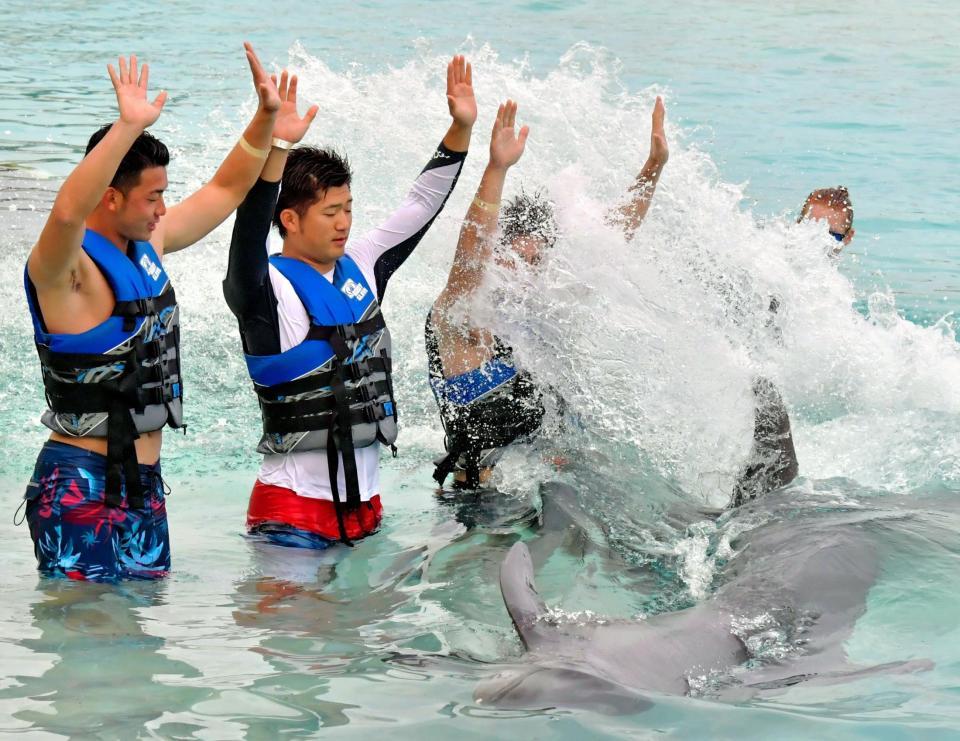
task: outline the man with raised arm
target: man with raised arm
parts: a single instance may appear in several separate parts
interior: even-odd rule
[[[159,461],[163,426],[183,427],[179,347],[179,314],[174,292],[161,264],[163,256],[199,241],[230,215],[256,180],[267,156],[280,96],[249,45],[244,46],[260,103],[254,117],[210,181],[178,205],[166,208],[168,149],[145,130],[159,118],[167,93],[147,99],[149,69],[133,56],[107,68],[117,96],[119,118],[92,135],[84,158],[61,186],[45,226],[27,261],[25,284],[48,406],[41,421],[53,431],[42,449],[25,495],[27,519],[41,572],[79,579],[159,578],[170,570],[169,536]]]
[[[340,540],[348,543],[376,531],[381,519],[378,442],[392,447],[397,434],[390,338],[380,308],[390,276],[404,263],[442,209],[461,172],[477,113],[470,65],[459,55],[447,67],[447,100],[453,123],[401,205],[382,225],[348,243],[352,221],[351,171],[345,159],[332,150],[291,146],[301,140],[316,110],[312,108],[302,120],[296,112],[296,78],[280,80],[282,102],[271,153],[260,179],[237,212],[224,292],[228,304],[238,319],[244,352],[261,408],[264,432],[257,450],[265,455],[249,501],[247,530],[280,545],[322,549]],[[272,220],[283,239],[282,254],[268,257],[265,246]]]
[[[517,368],[510,348],[487,328],[475,326],[470,319],[470,303],[491,261],[498,234],[501,245],[532,265],[538,264],[544,251],[555,241],[557,231],[551,204],[538,193],[518,195],[501,209],[501,196],[507,170],[520,159],[528,133],[527,126],[514,133],[517,104],[507,100],[498,111],[491,138],[489,163],[464,221],[448,281],[427,316],[425,338],[431,387],[437,400],[445,433],[446,455],[437,461],[434,478],[441,486],[452,472],[458,487],[473,489],[486,481],[506,445],[536,434],[544,415],[542,391],[527,372]],[[630,238],[646,215],[661,172],[669,157],[663,126],[664,105],[658,96],[653,113],[649,158],[629,190],[629,200],[613,214]]]

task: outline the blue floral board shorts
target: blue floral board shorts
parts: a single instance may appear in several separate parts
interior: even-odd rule
[[[170,571],[170,551],[164,487],[159,464],[138,466],[145,499],[141,507],[131,507],[124,488],[120,505],[111,507],[105,500],[106,457],[68,444],[49,441],[41,449],[33,475],[25,493],[26,517],[38,562],[38,569],[44,574],[93,581],[117,581],[123,579],[156,579],[164,576]]]

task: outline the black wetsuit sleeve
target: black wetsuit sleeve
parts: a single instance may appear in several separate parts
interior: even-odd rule
[[[443,209],[458,180],[467,153],[450,150],[441,143],[414,183],[403,203],[383,224],[358,239],[348,250],[351,256],[365,273],[373,275],[378,300],[382,302],[388,281],[395,271],[404,263]]]
[[[226,278],[223,283],[223,291],[228,306],[237,318],[245,352],[254,355],[278,354],[281,350],[277,304],[269,277],[267,242],[280,184],[260,179],[251,189],[237,210],[231,241]]]

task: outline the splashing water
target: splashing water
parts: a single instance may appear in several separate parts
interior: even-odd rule
[[[634,565],[654,566],[668,587],[646,613],[684,606],[709,595],[718,567],[733,555],[737,529],[759,523],[669,519],[673,507],[724,506],[749,447],[753,418],[752,380],[759,374],[774,380],[790,409],[805,493],[818,486],[849,490],[857,497],[959,486],[960,359],[953,316],[924,329],[901,319],[891,291],[861,297],[839,269],[832,242],[818,227],[750,212],[742,186],[723,182],[711,158],[696,145],[699,134],[670,120],[671,91],[653,87],[637,91],[624,85],[619,63],[601,49],[578,43],[545,75],[484,45],[471,48],[481,112],[469,160],[447,208],[388,289],[384,310],[394,334],[403,457],[384,463],[397,490],[384,492],[392,523],[338,566],[345,599],[333,609],[304,591],[303,605],[286,604],[279,623],[260,610],[263,588],[236,556],[241,504],[232,530],[222,525],[224,502],[243,498],[255,470],[256,412],[233,320],[220,296],[230,224],[197,246],[166,261],[183,306],[183,340],[189,437],[167,436],[164,471],[225,482],[199,500],[179,499],[182,571],[167,583],[171,601],[145,610],[159,646],[186,669],[162,662],[145,677],[118,669],[129,686],[162,687],[156,677],[176,676],[190,698],[180,715],[195,723],[225,713],[204,707],[212,688],[229,687],[218,701],[246,706],[252,698],[290,697],[318,681],[340,681],[320,712],[344,718],[358,696],[344,667],[359,677],[379,660],[377,651],[437,651],[492,660],[503,656],[510,629],[490,575],[498,553],[492,544],[481,560],[461,542],[439,551],[450,526],[424,524],[426,508],[402,503],[408,480],[428,486],[428,459],[442,449],[442,435],[427,381],[422,327],[426,312],[444,283],[464,213],[479,180],[496,103],[508,96],[520,102],[520,121],[532,127],[527,152],[508,177],[505,196],[542,187],[555,202],[563,236],[538,269],[494,267],[472,310],[514,347],[522,365],[562,394],[570,410],[566,424],[535,449],[512,449],[499,468],[498,485],[506,492],[530,492],[538,481],[558,476],[542,455],[553,447],[571,454],[566,472],[601,522],[603,536]],[[355,228],[361,232],[384,219],[401,198],[448,125],[441,79],[446,59],[425,46],[398,67],[333,70],[299,43],[290,50],[291,69],[301,74],[301,97],[322,109],[307,143],[336,146],[354,166]],[[8,447],[0,473],[22,481],[45,434],[38,422],[42,401],[20,278],[24,259],[49,205],[54,182],[17,174],[11,212],[0,211],[12,243],[0,256],[0,347],[4,373],[0,391],[5,429],[24,443]],[[240,131],[253,102],[243,112],[217,111],[195,127],[171,127],[173,202],[204,181]],[[631,241],[607,219],[647,157],[651,106],[657,93],[666,95],[671,156],[644,225]],[[775,659],[794,650],[793,636],[759,616],[742,618],[756,655]],[[366,579],[363,567],[393,558],[398,549],[406,580]],[[224,676],[223,656],[209,645],[243,645],[248,663]],[[954,570],[945,547],[927,557],[931,570],[945,585]],[[588,621],[581,604],[550,613],[553,620]],[[881,588],[881,598],[899,604],[905,577]],[[196,522],[216,524],[208,539],[190,541]],[[459,664],[459,693],[466,697],[475,678]],[[66,662],[62,684],[72,689],[80,661]],[[59,641],[59,618],[33,621]],[[201,569],[212,551],[225,566],[221,574]],[[569,589],[570,567],[562,569],[554,592]],[[375,697],[398,719],[409,710]],[[30,690],[31,697],[45,698],[49,677]],[[209,623],[198,641],[193,614]],[[22,614],[6,618],[18,636]],[[946,588],[939,603],[949,611],[952,596]],[[309,561],[301,569],[315,578],[317,565]],[[858,648],[870,655],[871,632]],[[317,705],[296,695],[293,707]],[[289,708],[270,702],[278,718]],[[247,681],[263,673],[263,688]]]

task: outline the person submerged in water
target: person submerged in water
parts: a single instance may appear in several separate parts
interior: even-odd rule
[[[755,401],[755,423],[752,449],[747,463],[741,471],[735,484],[731,502],[736,506],[789,483],[798,476],[799,470],[788,411],[779,391],[770,379],[761,376],[755,378],[752,389]],[[846,188],[842,186],[835,188],[818,189],[810,193],[804,203],[797,224],[807,220],[825,222],[829,233],[838,243],[832,252],[836,256],[854,237],[852,201]],[[778,297],[771,297],[769,307],[768,327],[777,343],[782,344],[782,333],[775,318],[782,304]]]
[[[251,494],[247,516],[247,530],[276,544],[319,549],[366,536],[378,528],[382,515],[379,473],[380,443],[392,447],[397,434],[390,336],[380,308],[390,277],[408,258],[445,205],[463,167],[476,115],[471,66],[459,55],[448,64],[446,96],[452,123],[401,205],[382,225],[348,242],[352,223],[351,171],[346,160],[332,150],[293,146],[305,135],[316,109],[300,119],[296,106],[296,78],[280,77],[281,105],[273,147],[260,178],[238,210],[223,289],[228,306],[237,318],[246,360],[261,407],[263,432],[257,451],[265,455]],[[265,248],[272,221],[283,240],[282,254],[269,257]]]
[[[833,252],[837,255],[845,246],[849,245],[855,234],[853,226],[853,219],[854,213],[852,203],[847,188],[843,186],[815,190],[808,195],[802,207],[797,223],[809,220],[826,222],[829,233],[838,243]]]
[[[161,263],[165,255],[197,243],[230,215],[256,180],[266,157],[280,97],[248,43],[245,50],[260,101],[252,120],[210,181],[177,206],[165,206],[169,152],[162,142],[145,132],[160,117],[167,95],[163,91],[151,102],[147,96],[149,69],[134,57],[119,59],[119,70],[107,66],[117,96],[119,118],[92,134],[84,158],[62,184],[40,236],[26,263],[25,286],[48,406],[41,421],[53,431],[41,451],[25,495],[27,520],[41,573],[86,580],[161,577],[170,570],[169,534],[159,460],[163,427],[183,428],[179,349],[179,311],[173,289]]]
[[[428,313],[424,330],[430,383],[438,405],[445,436],[446,454],[436,462],[434,478],[441,487],[452,472],[458,487],[475,488],[486,482],[507,445],[530,438],[539,430],[545,413],[544,391],[527,372],[517,366],[511,348],[487,328],[473,324],[464,308],[473,298],[493,257],[498,233],[500,246],[534,266],[554,243],[558,232],[551,203],[540,194],[520,194],[500,207],[507,172],[522,156],[529,131],[527,126],[515,131],[517,104],[509,100],[499,108],[491,136],[490,157],[474,199],[466,213],[447,283]],[[644,219],[669,154],[663,127],[665,108],[658,96],[653,113],[651,144],[648,159],[629,190],[630,198],[614,215],[629,239]]]

